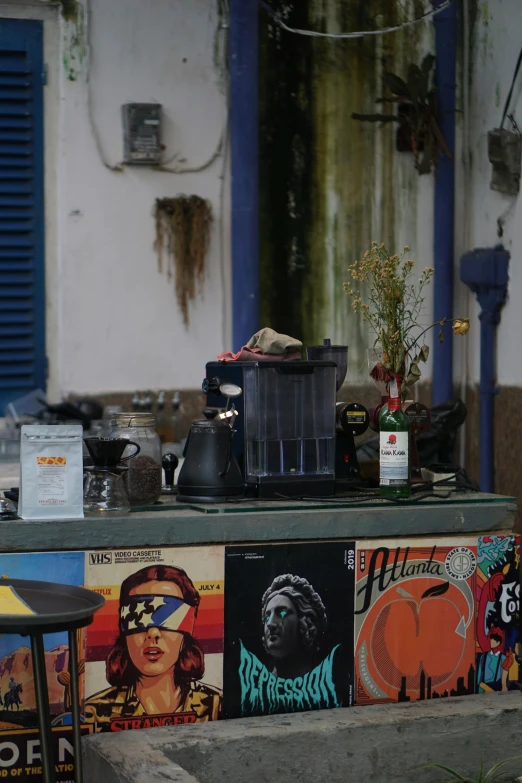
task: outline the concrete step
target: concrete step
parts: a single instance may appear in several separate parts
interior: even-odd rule
[[[430,783],[445,778],[439,770],[418,768],[424,764],[440,763],[476,778],[482,760],[486,769],[501,760],[521,753],[522,693],[510,692],[399,704],[353,708],[235,720],[96,735],[84,740],[84,767],[86,783],[238,783],[348,783],[352,781],[378,783]],[[513,772],[511,780],[522,775],[522,758],[505,769]]]

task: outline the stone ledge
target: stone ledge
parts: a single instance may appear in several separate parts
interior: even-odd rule
[[[229,543],[322,540],[457,535],[462,536],[512,530],[516,509],[515,498],[467,493],[448,500],[432,498],[408,505],[388,504],[378,501],[345,505],[327,501],[316,504],[304,501],[263,503],[258,501],[236,505],[201,506],[197,508],[184,506],[132,513],[125,516],[108,519],[87,518],[74,521],[68,520],[0,521],[0,550],[5,552],[81,550],[120,548],[198,545]]]
[[[316,783],[323,780],[333,783],[370,780],[374,783],[429,783],[442,780],[437,770],[419,770],[420,765],[443,763],[466,775],[476,774],[483,759],[487,768],[497,762],[520,753],[520,728],[522,717],[522,695],[518,692],[506,693],[378,706],[225,721],[214,723],[97,735],[84,740],[85,783],[140,783],[170,780],[182,783],[248,783],[254,780],[258,783]],[[513,778],[522,773],[522,761],[513,768]]]

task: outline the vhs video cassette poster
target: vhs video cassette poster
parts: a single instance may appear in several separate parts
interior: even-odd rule
[[[353,656],[355,545],[349,541],[332,543],[296,544],[227,547],[225,551],[225,575],[227,587],[225,595],[225,639],[224,714],[226,718],[286,713],[351,705],[353,694]]]
[[[421,540],[386,540],[357,545],[356,624],[356,705],[380,703],[412,701],[475,693],[475,591],[477,564],[477,538],[456,540],[442,539],[436,544]]]
[[[477,593],[476,597],[477,609],[476,639],[477,647],[477,688],[479,694],[518,689],[519,667],[522,661],[522,652],[520,640],[520,537],[512,535],[489,535],[478,538]]]
[[[22,783],[40,783],[43,777],[30,637],[2,633],[0,641],[0,769],[2,777],[15,778]],[[69,670],[68,633],[53,633],[44,636],[45,658],[57,783],[68,783],[74,779],[74,752],[72,732],[72,697]],[[84,552],[55,552],[45,553],[0,554],[0,574],[6,578],[54,582],[81,587],[84,581]],[[78,630],[77,635],[80,680],[79,687],[81,699],[84,692],[84,630]],[[88,732],[90,727],[85,726],[84,730]]]
[[[87,651],[85,720],[99,731],[118,731],[216,720],[221,716],[224,594],[224,548],[217,546],[86,552],[86,583],[89,588],[102,594],[107,601],[87,631]]]

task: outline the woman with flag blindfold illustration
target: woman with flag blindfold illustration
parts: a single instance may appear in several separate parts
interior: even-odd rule
[[[185,722],[202,722],[220,718],[222,693],[219,689],[200,683],[205,668],[203,650],[192,634],[201,596],[182,568],[160,565],[145,567],[125,579],[121,586],[119,614],[119,635],[106,663],[106,678],[112,687],[93,696],[86,701],[85,718],[87,723],[96,723],[100,730],[106,729],[120,730],[160,725],[157,721],[148,721],[144,716],[172,716],[172,720],[164,720],[161,725]]]

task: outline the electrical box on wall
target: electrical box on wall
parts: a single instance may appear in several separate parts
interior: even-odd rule
[[[518,194],[520,186],[521,166],[521,134],[517,131],[512,131],[498,128],[488,132],[488,156],[493,168],[490,185],[491,189],[504,193],[514,195]]]
[[[124,164],[157,165],[161,163],[162,156],[161,137],[161,119],[162,105],[155,103],[130,103],[122,106],[124,138]]]

